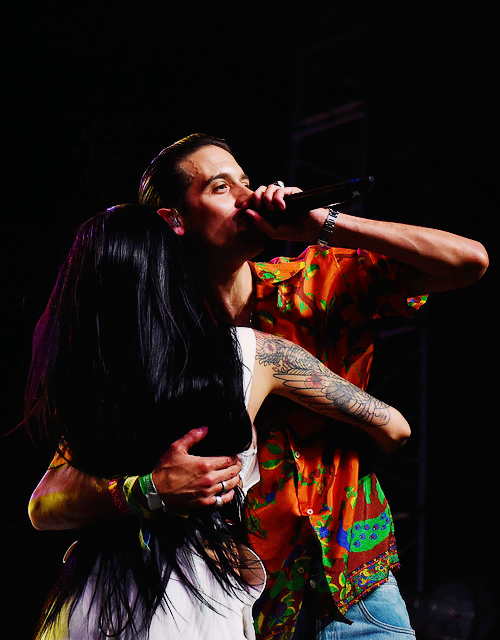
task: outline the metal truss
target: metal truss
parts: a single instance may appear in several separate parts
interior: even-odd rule
[[[321,40],[317,35],[325,32],[324,23],[333,22],[336,12],[314,14],[314,6],[302,28],[304,43],[297,53],[291,139],[289,182],[305,189],[368,175],[375,176],[375,190],[363,200],[356,201],[341,210],[359,216],[382,219],[425,225],[432,214],[430,200],[432,168],[432,101],[431,42],[433,25],[432,2],[408,2],[368,3],[372,7],[363,15],[345,12],[333,31]],[[399,408],[409,420],[414,435],[400,452],[381,464],[377,471],[394,513],[401,560],[410,580],[409,592],[417,601],[425,589],[426,506],[427,314],[425,309],[414,322],[387,323],[376,335],[376,353],[370,386],[372,393]],[[301,247],[287,245],[286,251],[296,253]]]

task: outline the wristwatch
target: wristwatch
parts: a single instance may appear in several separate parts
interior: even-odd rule
[[[332,205],[328,205],[328,215],[321,229],[317,244],[321,246],[330,246],[331,239],[333,234],[339,212],[339,211],[334,210]]]

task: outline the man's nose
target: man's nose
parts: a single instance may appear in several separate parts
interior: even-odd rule
[[[236,197],[235,204],[236,208],[243,208],[249,202],[255,192],[246,185],[239,185],[236,193]]]

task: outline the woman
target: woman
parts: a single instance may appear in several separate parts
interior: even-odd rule
[[[409,427],[401,414],[333,374],[303,349],[285,340],[216,322],[205,300],[179,239],[153,208],[122,204],[94,217],[82,226],[62,267],[51,298],[35,332],[32,364],[26,397],[26,423],[38,426],[52,447],[62,444],[74,467],[97,476],[119,478],[134,468],[136,475],[121,481],[115,496],[120,506],[142,515],[86,530],[73,548],[42,617],[39,637],[48,638],[147,638],[252,638],[251,605],[264,587],[264,573],[260,563],[248,548],[240,507],[245,493],[259,478],[252,422],[267,394],[275,393],[364,429],[387,452],[400,445],[409,436]],[[160,454],[174,441],[201,423],[208,426],[208,434],[197,446],[197,455],[242,455],[241,494],[229,504],[195,511],[187,517],[154,508],[155,489],[150,474]]]

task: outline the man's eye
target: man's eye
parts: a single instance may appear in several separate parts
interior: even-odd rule
[[[214,185],[213,190],[213,191],[218,192],[223,192],[229,186],[225,183],[222,183]]]

